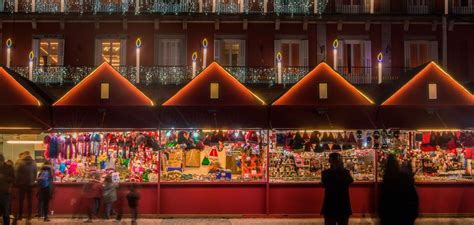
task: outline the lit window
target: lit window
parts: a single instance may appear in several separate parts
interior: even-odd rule
[[[101,83],[100,89],[101,97],[99,98],[104,99],[109,99],[110,89],[110,84],[108,83]]]
[[[210,83],[210,99],[219,99],[219,83]]]
[[[437,98],[437,84],[431,83],[432,84],[428,84],[429,99],[432,100],[436,100]]]
[[[319,83],[319,99],[327,99],[328,97],[328,88],[327,83]]]
[[[101,51],[102,62],[106,62],[110,64],[115,67],[116,67],[120,66],[121,62],[121,41],[119,40],[103,40],[101,44],[102,52]]]
[[[38,65],[41,66],[56,66],[60,65],[59,52],[59,42],[61,42],[57,39],[41,39],[39,40],[38,59]]]
[[[239,66],[243,56],[241,54],[241,48],[244,46],[241,46],[241,42],[238,40],[232,41],[234,40],[224,40],[223,43],[221,51],[222,51],[221,62],[222,65],[227,66]]]

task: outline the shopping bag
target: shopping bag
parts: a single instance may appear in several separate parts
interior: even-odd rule
[[[200,151],[196,149],[190,149],[192,150],[188,150],[185,155],[185,167],[200,167]]]

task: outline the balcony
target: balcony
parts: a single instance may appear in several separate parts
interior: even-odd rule
[[[355,3],[355,0],[354,2],[345,0],[336,0],[335,3],[335,9],[336,13],[353,14],[363,14],[370,13],[370,1],[368,0],[362,0],[357,2],[360,4]],[[355,4],[350,4],[351,2]]]
[[[407,0],[405,1],[406,7],[406,12],[407,14],[418,15],[424,15],[433,13],[435,8],[435,1],[433,0]]]
[[[297,14],[309,14],[312,10],[311,11],[312,5],[312,1],[308,0],[274,0],[274,12],[279,15],[280,14],[288,14],[292,15]]]
[[[185,13],[198,12],[199,10],[199,4],[197,0],[174,0],[170,1],[155,1],[151,3],[153,6],[151,12],[165,14],[175,14],[177,15],[181,13]],[[148,2],[143,2],[142,5],[149,5]]]
[[[48,67],[35,67],[33,70],[33,82],[44,85],[53,85],[76,84],[80,82],[84,77],[94,70],[95,66],[50,66]],[[140,67],[140,84],[147,85],[180,85],[185,84],[192,79],[192,69],[187,66],[150,66],[148,67]],[[277,71],[274,67],[225,67],[233,76],[241,82],[247,84],[254,84],[273,85],[278,82]],[[378,81],[378,77],[372,74],[373,68],[369,67],[354,67],[350,68],[344,67],[339,67],[338,70],[348,81],[354,84],[376,84]],[[282,68],[281,85],[290,85],[296,83],[312,69],[308,67],[286,67]],[[405,68],[383,68],[383,83],[392,82],[396,80],[405,73]],[[133,66],[121,66],[116,69],[127,79],[133,83],[137,83],[136,76],[136,68]],[[12,67],[12,69],[27,78],[29,72],[28,67]]]
[[[451,13],[461,15],[470,15],[474,14],[474,2],[471,0],[452,0],[451,3]]]

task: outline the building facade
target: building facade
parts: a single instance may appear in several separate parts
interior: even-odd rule
[[[206,64],[217,61],[244,83],[294,83],[320,62],[325,61],[336,68],[346,79],[355,84],[375,84],[379,82],[392,82],[405,75],[410,68],[417,67],[431,61],[436,61],[458,80],[462,82],[474,81],[474,0],[3,0],[0,10],[0,37],[2,42],[0,64],[7,65],[38,83],[76,83],[102,62],[109,62],[134,83],[181,84],[192,78],[193,53],[198,53],[195,62],[198,71]],[[281,77],[279,78],[277,52],[281,53]],[[137,50],[137,39],[141,40],[139,54]],[[137,54],[141,55],[137,74]],[[382,65],[381,75],[378,68],[379,61]],[[203,44],[203,39],[207,40],[207,49]]]

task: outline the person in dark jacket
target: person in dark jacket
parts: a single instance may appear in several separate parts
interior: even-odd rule
[[[383,181],[380,187],[379,207],[378,212],[381,225],[413,225],[418,214],[418,196],[414,184],[414,179],[409,164],[405,164],[405,166],[400,169],[400,165],[394,155],[390,155],[387,159],[384,170]]]
[[[14,171],[13,167],[5,163],[4,155],[0,154],[0,208],[3,218],[3,225],[9,225],[10,223],[10,196],[11,186],[14,181]]]
[[[28,151],[23,153],[23,158],[19,160],[16,166],[15,170],[16,184],[19,190],[19,211],[18,220],[22,220],[23,212],[23,205],[25,196],[26,194],[28,206],[28,215],[27,219],[31,221],[32,207],[32,194],[33,188],[35,184],[37,172],[37,168],[36,163],[30,155]]]
[[[130,190],[126,197],[127,199],[128,205],[130,209],[132,216],[132,224],[136,224],[136,222],[138,215],[138,203],[140,196],[138,192],[137,193],[135,187],[133,184],[130,186]]]
[[[48,217],[49,207],[49,202],[52,197],[53,193],[53,184],[54,178],[53,174],[54,174],[53,169],[50,162],[49,161],[45,161],[43,166],[41,167],[40,172],[37,179],[38,189],[38,194],[40,217],[43,217],[44,221],[47,222],[49,221]]]
[[[350,202],[349,190],[349,186],[353,181],[350,171],[344,168],[342,157],[339,153],[330,153],[329,158],[330,168],[323,171],[322,174],[322,181],[325,191],[324,199],[321,214],[324,214],[325,225],[347,225],[349,221],[349,218],[352,213]]]
[[[88,202],[90,206],[91,207],[87,210],[88,212],[88,219],[83,222],[89,223],[93,223],[92,222],[93,217],[97,217],[99,212],[102,194],[103,190],[102,185],[100,182],[100,176],[96,173],[93,178],[84,186],[83,193],[84,198],[87,204]]]

